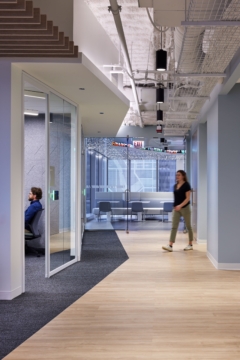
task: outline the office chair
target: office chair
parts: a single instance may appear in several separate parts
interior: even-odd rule
[[[143,206],[142,202],[132,202],[131,215],[131,221],[132,219],[132,214],[135,213],[140,213],[138,212],[142,213],[142,221],[143,219],[143,212],[144,214]]]
[[[27,250],[31,251],[36,254],[37,254],[38,257],[40,257],[40,255],[39,251],[33,248],[28,246],[28,242],[34,239],[41,237],[41,235],[38,229],[38,226],[40,218],[44,209],[41,209],[35,214],[33,218],[29,224],[30,229],[30,233],[25,233],[25,250]]]
[[[112,211],[110,202],[99,202],[99,207],[98,220],[99,222],[99,217],[101,221],[101,212],[111,212],[111,217],[112,215]]]
[[[164,220],[164,212],[168,213],[173,211],[173,203],[171,202],[164,202],[163,205],[163,222]]]

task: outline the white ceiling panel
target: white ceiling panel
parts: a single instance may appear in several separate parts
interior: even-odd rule
[[[153,0],[138,0],[139,7],[152,8],[153,6]]]
[[[155,0],[153,1],[154,9],[154,22],[160,26],[168,26],[172,27],[181,26],[181,22],[185,20],[185,0],[165,0],[157,1],[159,0]],[[190,0],[187,0],[187,7],[188,7]]]

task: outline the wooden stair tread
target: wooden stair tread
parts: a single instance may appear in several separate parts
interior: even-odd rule
[[[0,10],[4,10],[6,9],[11,11],[12,10],[21,9],[25,8],[25,2],[27,1],[23,0],[18,0],[17,2],[13,3],[9,2],[5,3],[0,2]]]
[[[6,53],[23,53],[23,52],[27,54],[28,53],[48,53],[46,54],[53,53],[63,53],[68,52],[73,53],[74,49],[74,46],[66,47],[65,49],[64,47],[58,48],[48,48],[50,49],[42,48],[35,48],[37,47],[30,48],[26,48],[8,49],[2,49],[0,45],[1,52]]]
[[[0,24],[3,23],[10,24],[14,23],[18,24],[29,23],[40,23],[41,19],[40,13],[40,9],[38,8],[33,8],[33,16],[31,17],[5,17],[0,17]]]
[[[16,4],[17,2],[17,0],[0,0],[0,4]]]
[[[4,23],[0,23],[0,31],[3,30],[10,30],[14,31],[23,30],[30,30],[47,29],[48,25],[48,23],[51,23],[51,26],[53,26],[53,22],[48,20],[47,22],[47,18],[46,15],[41,15],[40,23],[21,23],[23,24],[16,23],[9,23],[11,24]]]
[[[0,36],[0,42],[5,41],[10,41],[14,40],[21,41],[36,41],[40,39],[46,40],[49,41],[53,40],[57,40],[60,38],[64,39],[64,33],[62,32],[58,32],[58,27],[53,27],[53,33],[44,35],[31,35],[31,32],[28,33],[30,34],[26,34],[18,37],[18,36],[14,34],[3,36],[5,35],[1,33]]]
[[[18,37],[23,35],[27,35],[31,36],[36,35],[42,36],[40,35],[49,35],[53,34],[53,27],[52,23],[48,22],[47,25],[47,27],[42,29],[43,28],[29,29],[17,29],[17,33],[15,28],[13,29],[1,29],[1,26],[0,29],[1,33],[0,36],[16,36]]]
[[[15,9],[11,10],[7,9],[5,10],[0,8],[0,18],[3,17],[7,18],[10,17],[10,18],[15,17],[32,17],[33,15],[33,5],[32,1],[26,1],[25,6],[23,9]],[[40,12],[40,9],[39,10]]]
[[[35,53],[37,52],[30,53],[32,52],[26,53],[24,50],[21,54],[21,52],[10,52],[2,53],[1,52],[0,57],[49,57],[47,58],[56,57],[76,57],[77,59],[78,55],[78,47],[76,46],[74,46],[74,52],[72,53],[51,53],[43,52]]]
[[[39,8],[33,8],[33,0],[0,0],[0,57],[78,57],[78,47],[74,45],[74,42],[69,40],[69,37],[65,37],[63,32],[59,32],[58,26],[53,26],[53,21],[47,21],[47,15],[41,15]]]
[[[67,44],[72,43],[70,42],[68,37],[63,37],[61,36],[59,40],[55,41],[45,41],[47,40],[31,41],[26,42],[24,41],[18,41],[14,40],[10,42],[0,41],[0,47],[4,46],[5,47],[10,48],[14,48],[17,46],[22,47],[27,46],[25,47],[34,46],[38,46],[45,45],[46,47],[47,48],[53,46],[64,46]]]

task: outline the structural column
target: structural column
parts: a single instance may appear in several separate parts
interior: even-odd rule
[[[10,300],[22,293],[23,289],[23,256],[24,244],[23,233],[24,229],[23,202],[23,172],[24,168],[23,159],[23,135],[22,112],[22,91],[21,70],[11,64],[9,61],[1,60],[0,63],[0,167],[1,171],[0,186],[0,237],[1,241],[0,262],[0,300]]]
[[[239,119],[240,109],[240,85],[236,84],[232,90],[226,95],[220,95],[208,116],[207,134],[208,172],[208,256],[216,267],[220,269],[240,269],[240,243],[239,236],[240,212],[239,208],[240,200],[239,182],[240,176],[240,123]]]
[[[198,148],[197,153],[198,158],[197,162],[198,166],[197,173],[197,185],[198,183],[197,190],[197,243],[206,243],[207,239],[207,123],[202,123],[204,124],[199,124],[198,129],[198,139],[197,144]]]

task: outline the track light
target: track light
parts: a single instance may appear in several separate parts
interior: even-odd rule
[[[157,110],[157,121],[162,121],[163,119],[163,111],[161,110]]]
[[[157,88],[156,93],[156,102],[159,103],[164,103],[164,88]]]
[[[167,51],[166,51],[162,49],[156,51],[156,70],[159,71],[165,71],[167,68]]]

